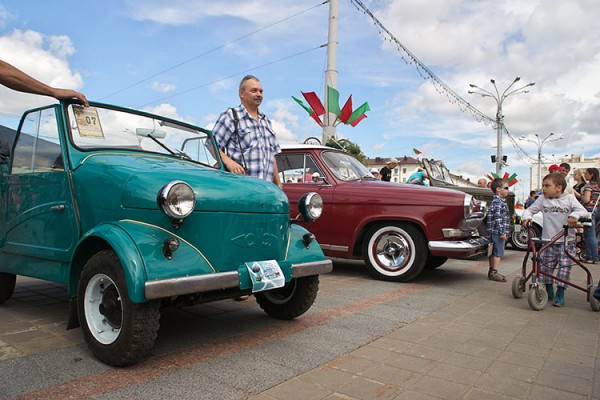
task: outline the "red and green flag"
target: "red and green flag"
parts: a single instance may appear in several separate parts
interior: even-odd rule
[[[415,148],[413,148],[413,151],[415,155],[418,155],[422,154],[422,151],[419,150]]]
[[[327,112],[335,114],[337,123],[341,122],[345,124],[354,127],[361,121],[367,117],[366,112],[370,110],[368,103],[364,103],[352,112],[352,94],[345,103],[342,109],[340,109],[339,102],[339,93],[335,88],[327,86]],[[325,114],[326,110],[321,101],[315,92],[301,92],[308,103],[308,107],[300,100],[292,96],[292,97],[321,127],[323,124],[319,116]]]
[[[322,126],[322,123],[318,115],[310,108],[304,105],[304,103],[300,100],[292,96],[293,99],[317,122],[319,126]]]
[[[334,114],[338,117],[341,113],[341,112],[339,104],[339,93],[336,89],[329,86],[327,88],[327,105],[328,109],[327,111]]]
[[[355,110],[352,113],[347,123],[354,127],[361,120],[367,117],[365,113],[370,110],[369,106],[367,102],[365,102]]]

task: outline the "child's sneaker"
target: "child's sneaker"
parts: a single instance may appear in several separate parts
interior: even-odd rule
[[[552,284],[545,284],[547,295],[548,293],[548,301],[552,301],[554,298],[554,289]]]
[[[564,288],[558,286],[556,294],[554,297],[554,299],[553,306],[560,307],[564,306]]]
[[[488,279],[493,281],[502,282],[506,282],[506,277],[498,272],[497,270],[491,269],[490,269],[488,273]]]

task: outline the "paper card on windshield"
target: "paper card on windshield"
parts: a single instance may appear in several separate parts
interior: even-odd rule
[[[283,287],[285,284],[285,278],[283,272],[278,264],[276,260],[263,261],[249,262],[245,263],[252,281],[253,286],[252,291],[253,293],[271,289]]]
[[[104,134],[101,126],[98,114],[97,109],[93,107],[73,106],[73,110],[75,118],[79,132],[79,137],[104,138]]]

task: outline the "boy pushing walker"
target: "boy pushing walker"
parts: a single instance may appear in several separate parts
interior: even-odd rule
[[[532,216],[538,212],[542,211],[544,216],[544,224],[542,239],[549,240],[563,230],[563,226],[568,224],[569,228],[575,228],[579,219],[590,215],[573,194],[565,193],[566,181],[560,173],[551,173],[544,177],[542,183],[543,194],[528,208],[524,210],[522,217],[524,228],[530,225]],[[570,255],[575,256],[576,249],[575,242],[575,229],[569,229],[566,247],[564,241],[560,241],[547,248],[541,255],[540,266],[541,271],[549,274],[553,274],[558,265],[558,272],[555,276],[569,282],[571,269],[573,262],[566,254],[565,249]],[[549,300],[553,300],[553,305],[559,307],[564,306],[564,291],[567,285],[558,281],[556,295],[554,292],[553,279],[545,275],[539,275],[540,282],[545,284]]]

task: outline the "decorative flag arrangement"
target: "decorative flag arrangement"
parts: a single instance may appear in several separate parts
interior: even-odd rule
[[[339,105],[339,92],[334,88],[327,86],[327,99],[328,109],[327,111],[336,115],[336,121],[334,125],[341,123],[354,127],[366,117],[366,112],[371,110],[367,102],[366,102],[353,111],[352,108],[352,94],[341,109]],[[303,96],[308,103],[308,107],[299,99],[293,96],[292,97],[321,127],[323,124],[320,118],[326,112],[325,108],[315,92],[302,92]]]
[[[515,173],[509,176],[508,172],[505,172],[502,178],[502,179],[507,181],[509,186],[510,187],[516,184],[518,181],[516,178],[517,174]],[[499,175],[495,173],[491,173],[491,175],[487,175],[488,179],[492,180],[499,177]]]
[[[418,155],[422,154],[422,151],[419,150],[415,148],[413,148],[413,151],[415,155]]]

